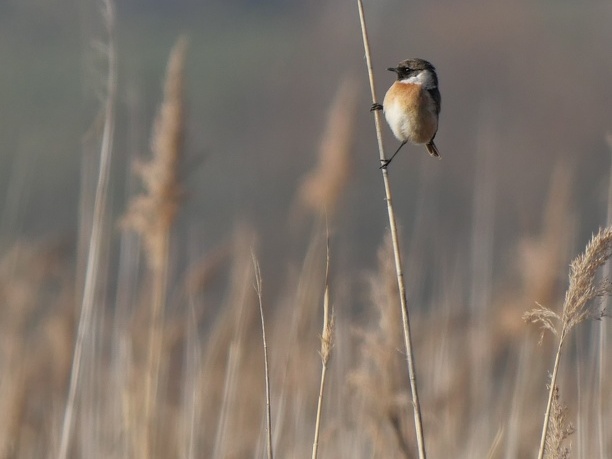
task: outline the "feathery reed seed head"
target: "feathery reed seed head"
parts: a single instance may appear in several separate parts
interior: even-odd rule
[[[130,201],[128,211],[121,224],[139,233],[143,238],[148,262],[152,268],[157,269],[163,262],[159,247],[163,246],[163,241],[176,217],[182,193],[178,175],[179,165],[183,144],[184,118],[183,89],[184,63],[187,44],[186,39],[180,38],[174,47],[169,59],[164,87],[164,98],[155,121],[154,130],[151,141],[152,159],[148,162],[140,162],[135,165],[135,172],[143,181],[144,192]]]
[[[306,207],[322,215],[333,211],[348,180],[351,167],[350,155],[351,145],[353,137],[355,108],[357,97],[357,85],[353,79],[345,79],[340,86],[329,112],[326,130],[320,146],[317,165],[303,180],[299,190],[299,200]]]
[[[550,330],[556,335],[564,336],[574,327],[588,318],[600,319],[605,313],[600,304],[592,300],[612,294],[612,285],[607,278],[597,283],[597,272],[612,255],[612,226],[602,229],[593,237],[587,246],[584,253],[575,258],[570,265],[569,286],[566,293],[561,317],[549,308],[541,305],[525,313],[522,318],[527,322],[539,323],[543,330]],[[561,330],[555,324],[561,322]]]
[[[584,253],[578,256],[570,265],[570,280],[569,287],[566,293],[562,316],[563,322],[570,329],[588,318],[601,318],[604,312],[596,302],[593,306],[591,300],[608,295],[612,292],[610,281],[606,279],[596,284],[596,272],[612,255],[612,226],[601,230],[591,240]]]
[[[333,313],[327,322],[326,322],[321,339],[321,356],[323,364],[326,365],[329,361],[334,343],[334,339],[335,319]]]
[[[552,402],[551,421],[546,440],[545,459],[569,459],[570,447],[562,446],[565,440],[574,433],[575,429],[573,425],[567,421],[567,406],[560,402],[559,387],[555,385]]]

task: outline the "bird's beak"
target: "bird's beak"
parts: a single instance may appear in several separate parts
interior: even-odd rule
[[[387,68],[388,71],[392,71],[393,72],[398,73],[399,69],[397,68]]]

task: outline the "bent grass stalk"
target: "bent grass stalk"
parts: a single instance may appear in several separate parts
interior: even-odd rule
[[[419,459],[426,459],[426,453],[421,411],[417,388],[415,364],[414,360],[409,315],[399,242],[388,173],[387,168],[381,168],[385,191],[390,229],[391,233],[400,301],[406,355],[410,384],[417,443],[419,455]],[[377,103],[373,70],[366,24],[362,0],[358,0],[358,7],[363,41],[372,99],[372,103]],[[374,110],[374,116],[378,147],[381,163],[386,161],[382,139],[381,116],[378,110]]]

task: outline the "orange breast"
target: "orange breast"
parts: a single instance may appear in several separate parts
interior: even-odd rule
[[[395,136],[402,141],[408,140],[417,144],[428,143],[436,134],[438,122],[434,102],[430,95],[421,85],[395,82],[388,91],[383,102],[386,118]]]

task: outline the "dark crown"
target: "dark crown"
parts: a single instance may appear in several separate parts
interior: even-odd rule
[[[423,59],[417,58],[411,58],[400,62],[397,67],[393,68],[389,68],[388,70],[393,71],[398,74],[398,81],[409,77],[412,75],[424,70],[429,70],[431,73],[436,86],[437,86],[438,82],[436,72],[434,66],[429,62]]]

